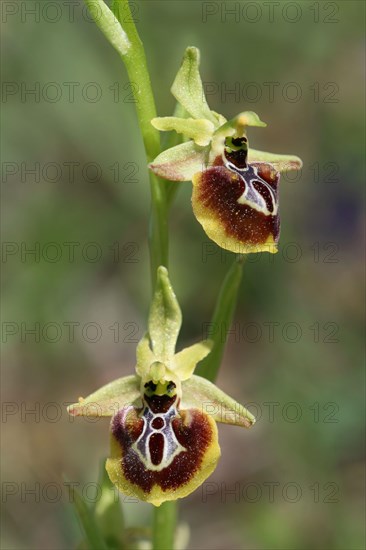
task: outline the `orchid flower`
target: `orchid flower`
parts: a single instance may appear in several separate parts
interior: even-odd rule
[[[279,181],[281,172],[301,169],[302,161],[296,156],[276,154],[250,149],[245,129],[249,126],[263,127],[267,125],[260,120],[257,114],[251,111],[243,112],[228,122],[222,115],[210,110],[206,100],[199,72],[199,50],[191,47],[186,50],[182,65],[170,90],[188,117],[160,117],[152,119],[151,124],[160,131],[175,131],[183,136],[186,141],[160,153],[150,165],[150,169],[160,177],[174,181],[193,181],[192,203],[194,214],[208,236],[222,248],[238,253],[263,252],[261,251],[276,252],[280,229],[279,208]]]
[[[72,416],[111,417],[111,455],[106,464],[107,471],[112,482],[123,494],[133,496],[158,506],[163,502],[185,497],[201,485],[216,467],[220,456],[216,421],[249,428],[255,421],[251,413],[209,381],[193,374],[196,364],[210,353],[212,343],[207,339],[175,353],[175,348],[182,321],[181,310],[169,280],[167,269],[161,266],[158,270],[156,287],[150,310],[147,332],[137,346],[136,373],[113,381],[67,409]]]

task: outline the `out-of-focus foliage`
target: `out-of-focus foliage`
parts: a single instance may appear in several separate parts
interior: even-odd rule
[[[268,3],[233,2],[134,1],[136,24],[145,44],[160,116],[171,115],[175,104],[169,90],[187,45],[201,48],[201,70],[210,107],[230,118],[243,109],[256,111],[269,127],[250,130],[251,143],[256,149],[294,153],[305,161],[300,178],[281,177],[282,236],[278,255],[256,255],[246,263],[237,311],[217,384],[239,401],[249,398],[248,408],[258,417],[256,428],[245,434],[225,425],[220,430],[222,457],[214,476],[179,506],[182,519],[190,524],[192,549],[363,549],[363,484],[361,363],[363,306],[360,294],[363,273],[361,190],[363,176],[360,159],[364,148],[362,120],[363,3],[355,1],[279,3],[270,22]],[[133,372],[136,344],[145,330],[150,287],[147,235],[149,188],[130,85],[120,59],[77,1],[74,10],[61,2],[59,11],[48,2],[19,2],[16,15],[3,15],[3,101],[2,105],[3,217],[3,434],[2,489],[5,508],[2,548],[74,548],[83,538],[75,518],[63,473],[90,504],[97,498],[98,461],[108,454],[108,422],[69,419],[65,406],[111,380]],[[190,344],[201,332],[204,339],[219,287],[233,257],[208,241],[190,209],[191,183],[181,185],[171,215],[171,278],[183,311],[184,321],[178,348]],[[150,507],[126,498],[123,504],[126,526],[149,525]],[[23,11],[37,5],[41,16]]]

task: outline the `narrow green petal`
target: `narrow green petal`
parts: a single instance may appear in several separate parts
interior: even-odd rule
[[[243,126],[242,127],[248,126],[255,127],[266,127],[267,125],[265,122],[261,121],[259,117],[255,112],[251,111],[246,111],[241,113],[235,117],[237,127]]]
[[[207,340],[193,345],[184,349],[175,355],[174,360],[174,365],[173,369],[181,381],[185,380],[191,377],[198,362],[205,358],[210,352],[213,345],[213,341]]]
[[[210,142],[214,131],[214,127],[213,123],[205,119],[200,119],[186,118],[186,119],[175,117],[159,117],[152,119],[151,124],[157,129],[161,131],[169,131],[174,130],[178,133],[182,134],[186,137],[194,140],[197,145],[204,146],[208,145]]]
[[[203,148],[195,145],[193,141],[189,141],[166,150],[156,157],[149,167],[155,174],[163,178],[173,181],[191,181],[194,174],[198,173],[204,169],[206,164],[206,159],[208,152],[208,148]]]
[[[251,111],[246,111],[240,113],[236,116],[228,121],[217,129],[216,134],[221,134],[228,135],[228,130],[234,129],[237,136],[241,136],[245,135],[245,129],[247,126],[256,127],[265,127],[268,125],[260,120],[259,116],[255,112]]]
[[[148,325],[150,338],[153,352],[157,360],[168,365],[174,355],[175,347],[182,321],[182,314],[176,297],[169,279],[168,272],[165,267],[161,266],[158,269],[156,286],[150,310]]]
[[[126,33],[117,19],[114,14],[107,5],[104,0],[84,0],[95,22],[111,44],[117,51],[122,56],[126,55],[131,45]]]
[[[115,415],[117,411],[135,402],[140,396],[140,378],[135,375],[130,375],[113,381],[99,389],[85,398],[80,398],[78,403],[70,405],[67,409],[69,414],[73,416],[104,417],[109,417]]]
[[[240,426],[248,428],[254,424],[255,418],[248,410],[222,391],[215,385],[209,381],[199,376],[194,375],[182,383],[182,409],[197,408],[210,416],[217,422]]]
[[[282,172],[287,172],[293,170],[299,170],[302,168],[303,164],[300,158],[296,156],[290,155],[285,155],[266,152],[256,150],[249,148],[248,153],[248,162],[264,162],[271,163],[277,171]]]
[[[136,351],[136,372],[141,378],[145,378],[149,371],[151,364],[156,361],[156,358],[150,347],[150,340],[149,335],[147,332],[140,341],[137,346]]]
[[[201,79],[199,72],[200,55],[198,49],[194,47],[190,47],[186,49],[181,66],[178,72],[171,89],[172,93],[177,100],[188,112],[194,118],[199,119],[204,118],[214,123],[216,127],[218,122],[217,117],[209,108],[205,96]]]

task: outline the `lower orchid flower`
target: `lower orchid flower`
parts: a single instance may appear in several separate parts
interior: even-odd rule
[[[259,151],[249,148],[246,133],[246,126],[266,126],[253,111],[243,112],[228,122],[223,116],[209,109],[205,96],[199,72],[199,51],[195,48],[188,48],[171,90],[188,118],[164,117],[155,118],[151,121],[154,127],[162,131],[174,130],[182,135],[186,141],[161,153],[150,165],[151,170],[159,176],[174,181],[193,181],[192,205],[194,213],[207,235],[221,247],[237,253],[262,252],[276,252],[280,229],[279,210],[279,181],[281,172],[301,169],[302,161],[296,156],[275,154]]]
[[[158,270],[157,283],[149,315],[148,331],[137,346],[136,374],[115,380],[67,409],[70,415],[78,416],[111,417],[111,455],[106,464],[107,471],[112,482],[123,494],[131,495],[158,506],[165,501],[178,499],[188,495],[203,483],[216,467],[220,456],[216,421],[249,428],[255,421],[254,417],[242,406],[206,379],[193,374],[196,364],[209,354],[212,346],[208,339],[175,353],[175,348],[182,321],[181,312],[165,268],[161,266]]]

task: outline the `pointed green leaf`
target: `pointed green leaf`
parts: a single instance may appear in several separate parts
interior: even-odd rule
[[[206,159],[208,152],[208,148],[199,147],[192,141],[188,141],[166,150],[156,157],[149,167],[156,175],[171,181],[191,181],[193,175],[204,170],[206,165]]]
[[[242,276],[243,256],[237,256],[227,274],[222,284],[215,308],[211,323],[208,328],[208,336],[214,343],[211,353],[198,365],[196,374],[208,379],[214,381],[220,366],[225,346],[227,333],[231,325],[235,309],[239,289]]]
[[[240,426],[248,428],[254,424],[255,420],[254,416],[245,408],[221,390],[213,383],[199,376],[194,375],[190,378],[182,383],[182,409],[194,407],[211,416],[217,422]]]
[[[76,513],[86,537],[86,546],[88,550],[106,550],[107,548],[101,532],[94,516],[94,512],[87,504],[83,498],[71,483],[69,484],[70,496],[71,500],[74,504]]]
[[[204,118],[212,122],[217,126],[217,117],[211,111],[208,106],[205,96],[199,71],[200,54],[198,49],[194,47],[188,47],[185,52],[182,63],[172,86],[171,91],[174,96],[188,112],[194,118],[200,119]]]
[[[168,365],[174,355],[175,347],[182,321],[182,314],[176,297],[169,279],[168,272],[165,267],[161,266],[158,268],[156,286],[150,310],[148,325],[150,338],[154,354],[158,361]]]
[[[84,0],[89,10],[92,17],[97,25],[101,30],[111,44],[117,51],[122,56],[126,55],[131,45],[129,40],[119,21],[107,5],[104,0]]]
[[[249,148],[248,153],[248,162],[267,162],[273,164],[274,168],[278,171],[283,172],[294,170],[300,170],[303,164],[300,158],[296,156],[290,155],[285,155],[266,152],[256,150]]]
[[[73,416],[104,417],[109,417],[114,415],[119,410],[134,403],[140,396],[140,378],[135,375],[130,375],[113,381],[99,389],[84,399],[80,398],[79,402],[71,405],[67,409],[69,414]]]
[[[204,359],[210,352],[213,345],[213,341],[207,340],[202,342],[198,343],[184,349],[175,355],[174,360],[174,365],[173,369],[175,373],[180,379],[182,381],[187,379],[191,377],[197,365],[197,363]]]
[[[213,123],[205,119],[200,119],[186,118],[184,119],[176,117],[159,117],[152,119],[151,124],[157,129],[161,131],[169,131],[173,130],[183,135],[188,138],[193,139],[196,144],[201,146],[205,146],[209,144],[211,140],[214,131],[214,127]]]
[[[105,460],[102,461],[98,483],[100,490],[100,496],[95,505],[94,512],[97,523],[102,534],[108,545],[108,549],[112,549],[117,550],[123,547],[124,533],[124,522],[123,513],[117,490],[110,480],[105,467]]]

